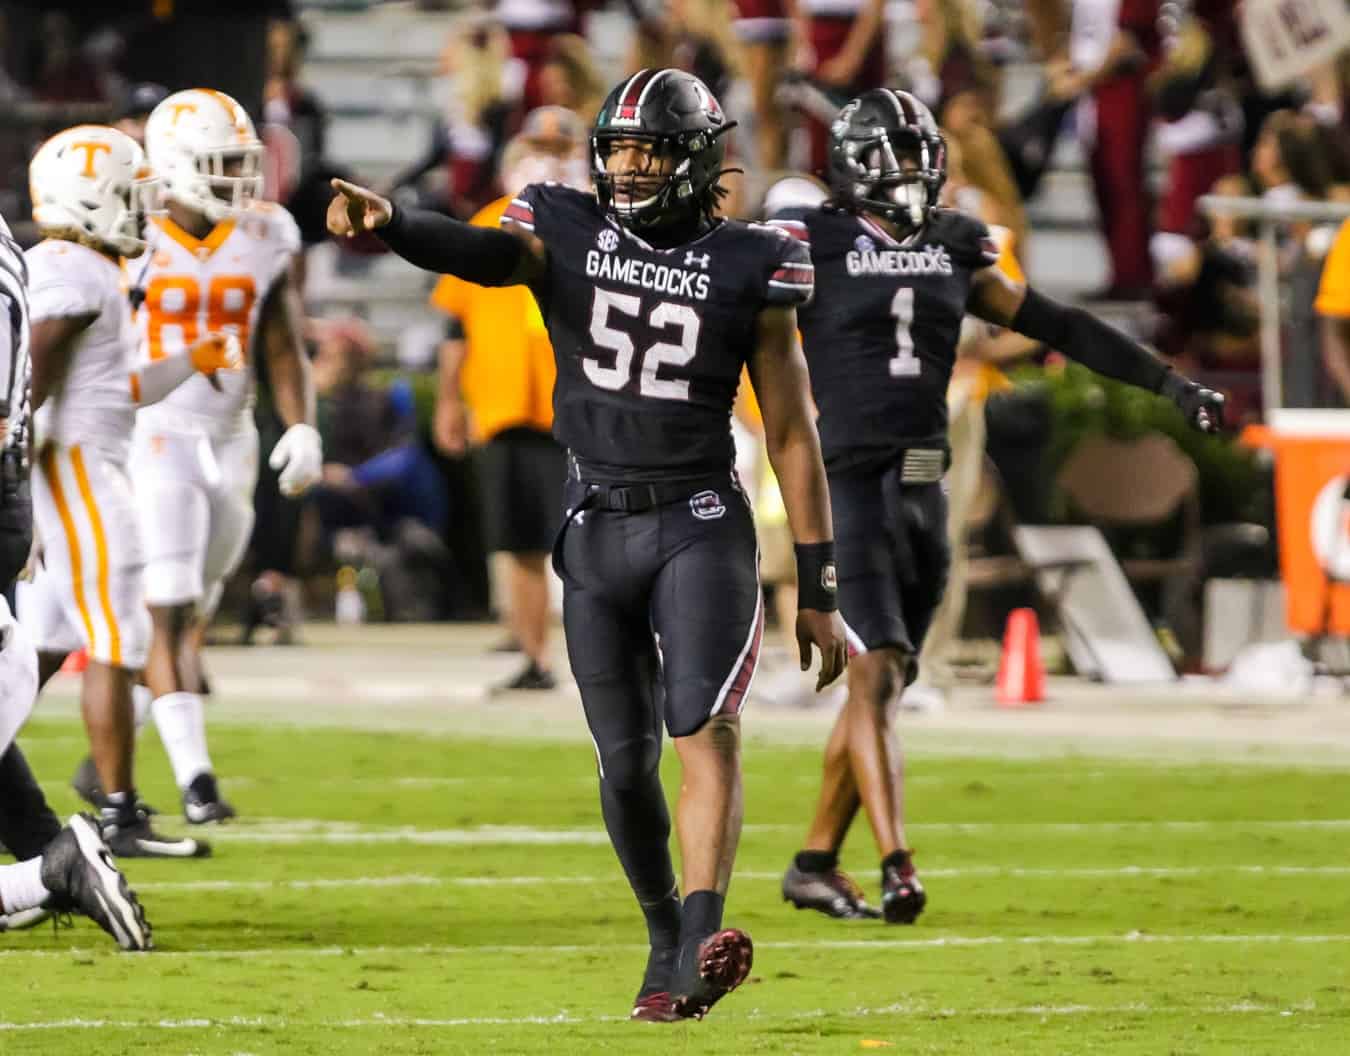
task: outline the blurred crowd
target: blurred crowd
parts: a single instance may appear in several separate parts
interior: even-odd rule
[[[643,66],[677,66],[701,76],[740,125],[733,138],[728,214],[756,218],[768,187],[785,175],[823,176],[827,125],[841,102],[872,86],[906,87],[932,106],[952,146],[951,202],[1001,229],[1011,264],[1025,263],[1033,236],[1027,203],[1048,191],[1062,144],[1076,138],[1094,194],[1110,275],[1091,299],[1126,303],[1135,327],[1187,371],[1226,388],[1241,417],[1260,414],[1256,229],[1250,221],[1209,215],[1198,203],[1208,194],[1286,202],[1350,200],[1350,55],[1280,92],[1262,91],[1244,54],[1235,0],[792,0],[630,0],[622,4],[561,0],[500,0],[496,3],[415,5],[446,12],[439,113],[417,161],[377,184],[398,200],[493,224],[513,191],[540,178],[588,186],[587,130],[604,93],[621,76]],[[246,626],[286,625],[299,608],[294,576],[343,565],[342,589],[352,591],[364,568],[377,568],[384,592],[347,611],[413,618],[481,615],[489,603],[480,552],[502,551],[495,605],[511,614],[509,643],[527,653],[521,685],[549,685],[547,637],[552,489],[562,455],[548,438],[552,363],[536,308],[523,291],[479,291],[445,280],[431,296],[445,327],[433,385],[381,373],[373,332],[358,319],[315,320],[310,333],[328,461],[324,485],[302,509],[282,499],[264,472]],[[166,89],[140,81],[115,27],[52,9],[20,46],[0,11],[0,102],[95,107],[133,132]],[[278,3],[264,35],[265,73],[255,95],[268,155],[267,192],[294,212],[307,247],[326,241],[322,215],[330,176],[354,174],[329,155],[325,102],[305,84],[305,17]],[[1313,300],[1337,227],[1306,222],[1282,226],[1277,262],[1292,291],[1291,317],[1310,320],[1287,353],[1293,402],[1335,406],[1350,404],[1350,339],[1318,338]],[[958,373],[955,397],[978,409],[978,448],[984,448],[984,397],[1001,386],[996,368],[1034,351],[1005,335],[968,346],[975,366]],[[19,172],[45,129],[39,113],[23,133],[0,136],[0,211],[14,219],[28,215]],[[606,27],[625,14],[628,40],[621,67],[599,57],[594,27],[603,7]],[[1006,476],[1016,477],[1016,443],[1004,429]],[[264,401],[258,412],[265,435],[276,430]],[[341,253],[380,253],[374,242]]]

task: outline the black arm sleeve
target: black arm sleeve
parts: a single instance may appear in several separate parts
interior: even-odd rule
[[[1023,302],[1011,323],[1011,329],[1061,352],[1099,374],[1154,392],[1159,392],[1170,373],[1170,368],[1141,345],[1082,309],[1061,304],[1028,288]]]
[[[483,286],[503,286],[512,284],[526,248],[518,238],[503,230],[472,225],[430,211],[395,207],[390,223],[376,230],[377,236],[394,252],[416,266],[429,271],[448,274]]]

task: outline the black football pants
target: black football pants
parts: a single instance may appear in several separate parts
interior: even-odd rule
[[[891,645],[916,658],[944,592],[950,563],[946,498],[940,483],[902,484],[900,465],[882,469],[831,475],[829,479],[837,552],[839,605],[854,653]]]
[[[570,478],[564,496],[566,515],[554,552],[554,564],[564,583],[564,623],[569,657],[597,755],[603,812],[610,837],[640,902],[648,903],[667,896],[675,885],[668,844],[670,821],[658,774],[664,726],[674,738],[696,734],[714,715],[740,712],[759,656],[763,619],[754,526],[746,499],[729,476],[679,487],[665,484],[659,503],[640,510],[614,509],[611,491]]]

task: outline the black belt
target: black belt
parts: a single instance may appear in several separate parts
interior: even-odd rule
[[[677,481],[620,485],[611,485],[582,481],[587,494],[578,507],[632,513],[642,512],[664,505],[686,501],[692,496],[702,491],[736,486],[729,473],[715,476]]]

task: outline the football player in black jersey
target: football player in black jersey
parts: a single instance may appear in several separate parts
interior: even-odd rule
[[[604,823],[646,918],[652,950],[633,1016],[653,1021],[701,1015],[749,973],[750,938],[720,922],[741,822],[738,715],[756,667],[763,623],[755,538],[749,507],[732,472],[730,414],[742,366],[747,365],[762,408],[770,457],[780,480],[797,548],[801,593],[797,632],[805,667],[813,644],[822,653],[821,686],[843,671],[846,644],[837,609],[828,489],[812,413],[805,362],[795,343],[795,309],[811,297],[812,267],[805,246],[776,228],[716,218],[727,119],[700,80],[676,70],[642,70],[616,87],[602,106],[591,136],[594,195],[555,185],[531,185],[505,210],[502,232],[398,207],[362,188],[336,180],[328,226],[339,236],[374,230],[394,251],[419,266],[487,285],[527,283],[538,300],[557,359],[554,435],[570,450],[564,524],[554,548],[554,564],[565,584],[564,621],[569,658],[596,748]],[[669,849],[670,821],[657,770],[665,725],[681,758],[683,777],[677,816],[685,896],[680,902]]]
[[[936,205],[946,174],[945,143],[927,107],[907,93],[881,89],[865,93],[844,107],[831,128],[831,199],[821,207],[784,210],[770,220],[809,246],[815,267],[816,297],[798,313],[830,485],[838,554],[840,608],[850,635],[849,695],[826,748],[822,791],[806,843],[782,881],[785,900],[839,917],[877,916],[838,865],[838,850],[860,805],[867,813],[882,859],[882,914],[888,922],[913,923],[927,897],[914,871],[902,821],[902,763],[891,717],[900,692],[914,678],[923,638],[943,592],[949,560],[945,498],[940,485],[947,458],[947,391],[965,313],[1041,341],[1097,371],[1173,399],[1193,425],[1210,432],[1221,426],[1223,397],[1180,376],[1136,343],[1080,309],[1067,307],[1010,280],[994,266],[999,253],[983,222]]]

